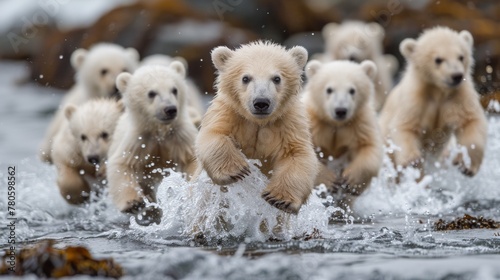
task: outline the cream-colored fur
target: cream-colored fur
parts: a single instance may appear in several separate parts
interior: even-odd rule
[[[189,77],[186,81],[188,90],[187,89],[186,96],[187,101],[189,116],[197,128],[201,125],[201,120],[204,114],[205,110],[201,97],[201,93],[197,86]],[[141,66],[148,65],[160,65],[169,66],[171,62],[176,61],[181,61],[187,70],[188,68],[188,63],[184,58],[179,56],[173,57],[166,55],[159,54],[155,54],[145,57],[141,62]]]
[[[187,87],[185,81],[185,69],[182,63],[176,61],[171,63],[169,67],[156,65],[140,67],[133,75],[124,72],[118,76],[116,84],[122,94],[126,107],[126,112],[120,119],[116,130],[115,137],[110,149],[107,173],[110,194],[115,204],[120,211],[129,212],[137,211],[137,205],[143,205],[145,197],[151,202],[155,201],[155,189],[165,175],[163,169],[170,168],[192,175],[196,168],[194,156],[194,143],[197,130],[189,118],[185,103]],[[167,112],[173,109],[177,110],[175,116]]]
[[[376,113],[371,104],[372,97],[375,93],[373,83],[377,76],[377,70],[375,64],[370,61],[364,61],[360,64],[347,61],[335,61],[322,64],[321,62],[314,60],[308,63],[306,67],[306,74],[308,81],[305,89],[304,100],[310,118],[313,144],[319,148],[320,158],[324,165],[316,183],[324,183],[328,185],[337,185],[348,184],[348,193],[358,195],[364,191],[371,181],[372,177],[377,176],[382,163],[382,140],[376,117]],[[334,173],[324,170],[331,156],[335,161],[340,158],[347,159],[347,164],[343,170],[338,170]],[[341,173],[338,178],[335,173]]]
[[[318,169],[318,163],[313,150],[305,109],[298,98],[300,87],[302,70],[307,61],[307,51],[301,47],[296,47],[286,50],[281,46],[267,42],[256,42],[242,46],[234,51],[224,47],[215,48],[212,52],[212,60],[218,71],[216,84],[218,91],[203,120],[199,134],[196,140],[197,159],[215,184],[226,185],[235,182],[250,174],[246,159],[259,159],[263,164],[261,171],[270,178],[270,182],[262,194],[263,198],[274,206],[286,212],[297,213],[310,195]],[[262,107],[261,99],[266,99],[268,107]]]
[[[479,96],[474,87],[471,75],[472,68],[474,63],[472,54],[473,46],[473,39],[471,34],[467,31],[456,32],[446,27],[437,27],[425,31],[417,40],[411,39],[405,39],[400,45],[400,50],[407,61],[407,68],[402,80],[391,93],[381,113],[380,122],[382,132],[386,139],[394,142],[400,149],[395,150],[393,156],[395,164],[404,166],[413,165],[420,167],[422,162],[428,155],[439,156],[453,134],[458,144],[466,147],[471,160],[470,166],[466,166],[461,156],[456,158],[455,162],[464,174],[472,176],[477,173],[482,161],[487,135],[487,124],[484,112],[479,102]],[[454,74],[457,81],[453,81]]]
[[[53,140],[64,122],[64,108],[68,105],[73,105],[77,106],[81,105],[87,101],[98,98],[118,97],[118,93],[115,87],[115,80],[118,74],[124,71],[129,72],[133,72],[138,64],[139,56],[136,50],[132,48],[124,48],[117,45],[106,43],[102,43],[94,46],[88,50],[82,49],[78,49],[73,52],[71,58],[71,63],[76,72],[76,83],[63,99],[55,115],[48,128],[39,150],[39,157],[43,162],[52,163],[51,153]]]
[[[115,128],[124,108],[122,102],[109,99],[97,99],[88,102],[78,107],[69,104],[64,111],[65,117],[59,131],[55,137],[51,156],[58,171],[58,177],[57,182],[61,194],[70,204],[79,204],[88,200],[88,195],[91,189],[87,178],[104,178],[105,170],[105,163],[110,142],[112,141]]]
[[[359,63],[364,60],[372,60],[376,65],[378,70],[375,82],[375,89],[374,104],[376,111],[380,111],[385,101],[386,97],[393,85],[392,78],[398,67],[397,59],[390,55],[383,55],[383,42],[385,34],[384,30],[378,23],[367,23],[356,21],[347,21],[341,24],[331,23],[324,26],[322,32],[325,42],[325,52],[323,56],[324,61],[337,60],[351,60]]]

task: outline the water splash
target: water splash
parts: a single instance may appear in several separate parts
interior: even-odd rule
[[[170,176],[164,179],[157,191],[158,204],[163,210],[164,215],[160,224],[144,228],[132,221],[131,228],[151,234],[161,232],[168,235],[179,234],[186,236],[202,236],[208,242],[242,241],[265,241],[271,238],[284,240],[310,233],[316,230],[324,234],[333,234],[332,229],[328,227],[328,221],[333,210],[326,209],[321,199],[315,195],[311,195],[307,203],[303,205],[298,215],[287,214],[271,206],[261,198],[261,193],[269,181],[257,168],[258,161],[249,161],[252,175],[239,182],[223,187],[214,184],[204,171],[196,181],[189,183],[178,173],[172,171]]]

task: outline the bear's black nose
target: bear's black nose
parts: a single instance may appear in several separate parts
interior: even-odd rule
[[[114,98],[118,100],[121,98],[121,94],[116,86],[115,86],[112,91],[110,95],[111,98]]]
[[[453,74],[452,77],[453,85],[457,85],[460,84],[460,83],[463,79],[463,75],[460,73],[455,73],[457,74]]]
[[[177,114],[177,110],[176,106],[167,106],[169,107],[165,107],[163,111],[164,111],[165,115],[167,116],[167,118],[171,119],[175,118]]]
[[[336,108],[335,110],[335,114],[338,120],[339,119],[344,119],[346,117],[347,113],[348,110],[345,108]]]
[[[95,165],[99,163],[99,156],[97,155],[91,155],[87,156],[87,161],[92,164]]]
[[[267,98],[256,98],[253,103],[254,108],[259,112],[263,112],[267,110],[270,106],[270,100]]]

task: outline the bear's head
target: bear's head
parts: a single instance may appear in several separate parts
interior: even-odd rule
[[[349,121],[356,113],[361,108],[366,105],[371,106],[372,99],[374,98],[374,82],[376,78],[377,69],[375,64],[371,61],[364,61],[360,64],[348,61],[333,61],[324,64],[315,60],[311,60],[306,67],[306,75],[308,80],[306,90],[308,92],[310,100],[314,105],[315,111],[322,119],[329,120],[335,123],[341,123]]]
[[[82,49],[78,49],[74,51],[71,57],[71,63],[77,74],[77,80],[85,86],[92,97],[101,97],[105,98],[112,97],[120,97],[115,85],[116,77],[123,72],[132,72],[138,67],[139,59],[139,53],[133,48],[124,48],[115,44],[103,43],[99,43],[88,50]]]
[[[364,60],[372,60],[382,52],[382,44],[385,34],[384,30],[378,23],[365,23],[357,21],[347,21],[340,25],[336,23],[329,23],[323,27],[322,34],[325,41],[325,52],[331,60],[350,60],[358,63]]]
[[[69,124],[69,129],[76,140],[81,154],[86,161],[91,164],[97,164],[101,165],[105,162],[111,141],[119,118],[122,114],[124,110],[124,106],[122,101],[117,101],[110,99],[98,99],[89,101],[78,107],[71,105],[66,106],[64,113]]]
[[[453,89],[461,85],[464,79],[470,79],[471,68],[473,64],[472,50],[473,48],[473,37],[469,32],[464,30],[459,33],[446,27],[437,27],[425,31],[417,40],[413,39],[406,39],[401,42],[400,47],[400,51],[403,55],[409,64],[424,81],[445,90]]]
[[[172,62],[177,61],[182,62],[187,72],[188,67],[188,63],[185,58],[178,56],[172,57],[167,55],[159,54],[154,54],[146,57],[142,59],[141,63],[140,61],[140,66],[151,65],[158,65],[169,66]]]
[[[170,124],[183,114],[186,90],[186,82],[185,80],[186,70],[183,64],[178,61],[174,61],[169,66],[151,65],[140,67],[133,75],[129,73],[123,73],[118,76],[116,81],[116,85],[122,94],[127,109],[136,116],[138,120],[143,120],[145,125],[149,122],[155,122],[161,124]]]
[[[219,94],[231,99],[229,105],[241,115],[251,121],[258,123],[265,123],[279,118],[287,109],[291,99],[297,97],[301,86],[301,78],[302,70],[307,61],[308,53],[303,47],[297,46],[287,50],[282,46],[268,42],[258,41],[242,46],[234,51],[222,46],[214,49],[211,54],[212,60],[218,72],[216,84]]]

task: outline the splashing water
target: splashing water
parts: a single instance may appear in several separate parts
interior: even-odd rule
[[[178,173],[171,171],[169,177],[165,178],[159,187],[157,192],[158,204],[162,208],[164,215],[160,224],[145,228],[138,225],[131,219],[131,228],[155,234],[159,231],[168,235],[180,234],[187,236],[202,234],[206,240],[219,242],[243,240],[247,242],[258,241],[265,241],[271,238],[284,240],[310,233],[316,230],[324,234],[333,233],[328,227],[328,221],[333,209],[326,209],[319,197],[312,195],[307,203],[303,205],[298,215],[287,214],[273,207],[261,198],[261,193],[268,183],[268,179],[258,170],[259,161],[248,161],[251,168],[252,175],[239,182],[223,187],[214,185],[204,171],[196,181],[189,183]]]

